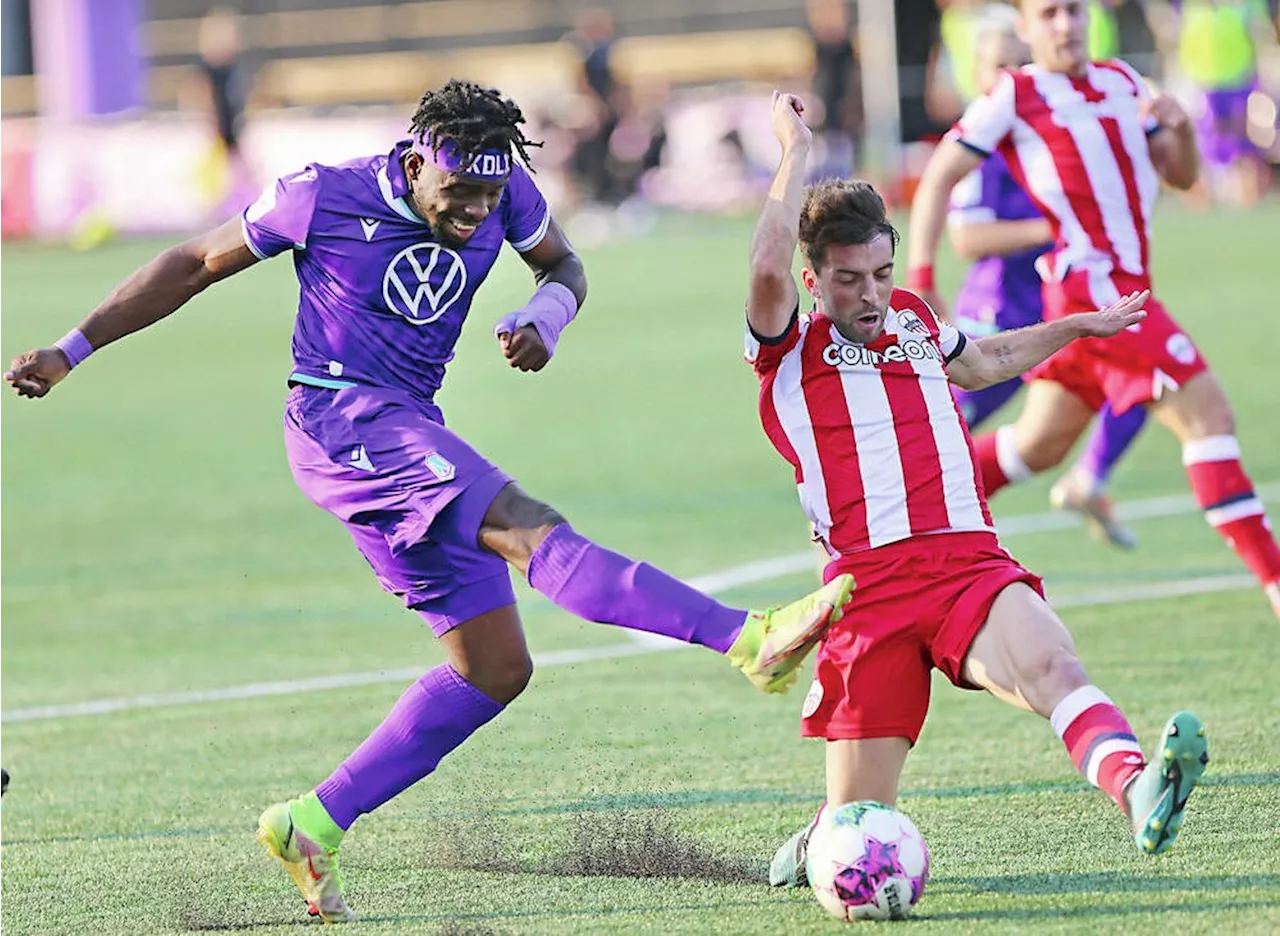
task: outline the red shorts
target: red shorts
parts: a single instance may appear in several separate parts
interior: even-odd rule
[[[1208,367],[1199,350],[1158,300],[1152,297],[1144,304],[1148,316],[1132,330],[1126,330],[1111,338],[1076,340],[1027,373],[1025,380],[1045,379],[1060,384],[1082,399],[1094,411],[1109,401],[1116,414],[1160,398],[1166,390],[1176,390]],[[1131,292],[1150,287],[1146,280],[1128,275],[1099,276],[1083,269],[1069,272],[1062,282],[1044,284],[1044,317],[1047,322],[1075,313],[1096,310]]]
[[[801,735],[832,740],[906,736],[914,745],[924,723],[929,703],[931,668],[938,667],[957,687],[970,688],[961,675],[964,658],[1000,592],[1012,583],[1025,582],[1043,596],[1041,579],[1021,566],[1000,547],[994,533],[972,532],[920,536],[835,560],[823,572],[827,581],[846,571],[855,575],[857,586],[841,620],[834,625],[818,648],[813,684],[803,704]]]

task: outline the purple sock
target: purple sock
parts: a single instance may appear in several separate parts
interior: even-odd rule
[[[1022,378],[1016,378],[978,390],[970,391],[953,386],[952,391],[963,416],[971,429],[977,427],[1009,401],[1022,385]]]
[[[360,814],[369,813],[433,771],[443,758],[480,727],[498,715],[504,708],[466,681],[447,662],[427,672],[404,692],[385,719],[361,744],[315,791],[333,821],[345,831]]]
[[[1146,410],[1139,406],[1134,406],[1120,416],[1115,415],[1109,402],[1104,407],[1077,465],[1077,470],[1092,481],[1096,489],[1104,488],[1116,464],[1134,440],[1146,422]]]
[[[740,633],[747,613],[723,605],[656,568],[608,550],[589,541],[566,523],[554,527],[531,556],[527,577],[531,585],[557,605],[587,620],[658,634],[686,642],[700,644],[724,654]]]

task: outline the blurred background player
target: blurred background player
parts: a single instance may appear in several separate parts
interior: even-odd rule
[[[817,148],[811,180],[846,177],[852,174],[859,163],[858,149],[862,123],[862,93],[855,35],[845,0],[807,0],[805,7],[807,24],[813,48],[812,96],[816,112],[814,118],[815,143]]]
[[[969,337],[976,338],[1037,323],[1042,319],[1041,279],[1035,262],[1052,245],[1053,233],[1049,223],[1010,172],[1004,158],[996,152],[953,188],[947,226],[957,254],[975,261],[956,297],[952,322]],[[1136,535],[1117,519],[1105,486],[1112,470],[1145,423],[1145,411],[1138,406],[1118,418],[1106,403],[1081,459],[1051,490],[1052,505],[1080,513],[1094,532],[1112,544],[1124,548],[1136,547]],[[984,94],[993,87],[1002,69],[1021,67],[1029,62],[1029,49],[1016,36],[1017,11],[1003,4],[987,6],[976,34],[976,87]],[[973,392],[956,387],[952,390],[971,429],[976,429],[1016,394],[1023,380],[1019,377]],[[997,433],[1008,445],[1012,427],[1002,427]]]
[[[1045,319],[1051,321],[1083,311],[1150,284],[1150,218],[1161,180],[1183,191],[1195,183],[1200,166],[1194,130],[1184,110],[1167,95],[1152,97],[1142,79],[1120,59],[1092,63],[1087,56],[1088,7],[1080,0],[1021,0],[1021,33],[1030,45],[1035,68],[1003,73],[990,93],[974,102],[931,158],[912,206],[908,281],[937,303],[932,266],[943,227],[948,197],[955,184],[998,150],[1055,228],[1055,244],[1046,264]],[[1179,441],[1191,488],[1206,518],[1256,578],[1280,618],[1280,553],[1263,505],[1242,465],[1234,414],[1222,388],[1195,345],[1154,296],[1142,326],[1107,342],[1077,342],[1033,370],[1025,407],[1011,431],[977,438],[985,491],[990,496],[1008,484],[1059,464],[1101,407],[1109,401],[1119,416],[1135,406],[1148,406]]]
[[[198,82],[193,95],[197,107],[208,115],[213,136],[206,156],[197,166],[198,183],[213,207],[212,220],[216,223],[239,213],[252,201],[257,193],[253,174],[241,146],[241,131],[252,82],[252,73],[242,54],[242,25],[236,10],[218,6],[206,14],[200,22],[198,40],[199,51]]]
[[[894,287],[895,228],[887,221],[883,200],[865,180],[831,180],[805,188],[804,177],[811,137],[796,96],[774,92],[771,114],[783,157],[751,242],[745,355],[760,382],[759,413],[766,436],[794,472],[803,508],[831,557],[823,577],[856,576],[859,588],[819,646],[813,682],[802,709],[802,734],[826,741],[826,803],[832,808],[863,799],[896,804],[901,771],[927,717],[932,669],[937,668],[957,687],[980,689],[1049,720],[1081,773],[1110,796],[1130,820],[1137,849],[1151,855],[1167,849],[1182,826],[1183,808],[1208,759],[1203,726],[1188,711],[1174,714],[1149,765],[1123,712],[1088,679],[1067,629],[1044,599],[1041,580],[1001,549],[982,491],[975,452],[948,388],[948,380],[972,389],[1010,379],[1076,340],[1106,340],[1143,321],[1144,290],[1101,310],[971,341],[937,317],[917,295]],[[777,851],[769,874],[772,884],[803,884],[806,828]],[[797,244],[804,260],[801,278],[814,310],[803,316],[792,270]]]
[[[938,0],[939,16],[938,34],[927,65],[926,82],[926,104],[932,119],[945,127],[957,119],[972,100],[984,93],[977,58],[982,33],[988,28],[991,20],[1006,16],[1005,7],[1012,11],[1016,4],[978,0]],[[1126,0],[1089,0],[1090,23],[1087,41],[1091,58],[1109,58],[1120,54],[1121,37],[1116,11]]]
[[[1260,59],[1276,55],[1276,27],[1264,0],[1153,0],[1151,13],[1167,59],[1176,65],[1176,73],[1190,91],[1205,171],[1200,187],[1204,198],[1213,198],[1238,208],[1250,208],[1264,194],[1270,179],[1270,168],[1251,139],[1251,99],[1261,102],[1265,99],[1259,80]]]
[[[573,118],[569,131],[573,138],[568,163],[572,183],[568,194],[573,202],[574,215],[570,224],[575,241],[593,245],[618,237],[645,234],[655,221],[653,210],[643,196],[645,177],[660,164],[667,141],[666,112],[671,96],[670,82],[658,76],[641,77],[633,82],[622,81],[614,62],[616,35],[613,13],[604,6],[584,8],[575,18],[575,28],[562,40],[574,49],[578,62],[575,78],[577,107],[560,108]]]
[[[533,499],[446,426],[434,398],[476,292],[507,242],[520,253],[539,285],[529,303],[498,321],[494,337],[511,368],[540,372],[586,296],[586,274],[526,168],[529,148],[521,108],[495,90],[456,80],[424,94],[405,138],[388,153],[331,166],[314,163],[277,181],[239,218],[163,253],[123,282],[98,308],[54,346],[21,354],[5,377],[22,397],[42,397],[95,350],[167,317],[205,288],[274,255],[292,253],[300,290],[285,418],[285,445],[295,480],[308,498],[341,520],[382,586],[424,617],[449,657],[408,688],[380,725],[316,789],[261,814],[258,839],[286,868],[314,913],[331,922],[355,919],[342,896],[337,851],[350,825],[434,771],[440,760],[504,710],[525,688],[533,671],[508,571],[510,562],[549,600],[580,617],[705,645],[724,655],[766,693],[786,691],[797,667],[847,600],[853,581],[845,575],[798,603],[766,613],[729,608],[653,567],[604,549],[580,535],[552,508]]]
[[[623,108],[624,88],[615,76],[612,55],[615,38],[615,28],[612,13],[604,7],[592,7],[581,11],[567,40],[577,51],[580,59],[579,89],[589,104],[590,120],[582,129],[572,159],[576,179],[580,189],[580,197],[589,204],[616,203],[613,181],[609,168],[609,149],[610,139],[619,122]]]

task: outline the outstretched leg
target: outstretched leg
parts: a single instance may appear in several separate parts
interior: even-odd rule
[[[961,669],[964,679],[1003,700],[1046,717],[1067,748],[1075,767],[1088,781],[1108,794],[1130,818],[1139,850],[1156,854],[1171,845],[1181,827],[1183,809],[1208,760],[1202,725],[1191,713],[1179,712],[1170,721],[1152,762],[1147,764],[1127,719],[1110,698],[1090,683],[1067,630],[1050,606],[1024,582],[1005,587],[992,605],[986,622],[971,644]]]
[[[725,655],[765,692],[783,692],[795,680],[795,671],[831,623],[839,619],[854,584],[850,576],[841,576],[811,595],[785,608],[762,612],[750,612],[726,606],[655,567],[601,547],[579,534],[552,508],[529,497],[513,483],[500,491],[485,516],[478,535],[481,545],[510,562],[527,575],[530,585],[561,607],[586,620],[654,633],[707,647]]]

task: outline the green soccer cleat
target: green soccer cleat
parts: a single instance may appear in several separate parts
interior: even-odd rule
[[[1188,797],[1200,779],[1209,760],[1204,726],[1198,718],[1189,712],[1184,711],[1175,714],[1166,725],[1160,742],[1151,760],[1129,787],[1128,797],[1136,845],[1145,854],[1161,854],[1173,844],[1183,824],[1183,813]]]
[[[807,852],[808,840],[815,823],[811,823],[796,833],[776,851],[769,868],[769,884],[774,887],[801,888],[808,886],[807,867]]]
[[[766,693],[784,693],[796,679],[796,670],[831,625],[839,620],[854,588],[853,576],[842,575],[812,594],[787,606],[762,612],[749,612],[742,631],[727,653],[731,662],[744,673],[751,683]]]
[[[284,803],[276,803],[260,815],[257,838],[270,856],[279,859],[306,901],[310,915],[318,916],[326,923],[350,922],[356,920],[356,915],[346,904],[342,897],[337,847],[327,848],[315,841],[323,836],[313,830],[314,836],[308,836],[298,824],[303,800],[297,799]]]

